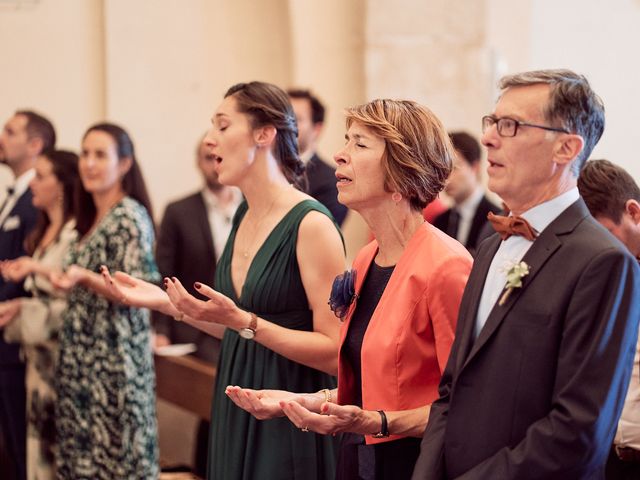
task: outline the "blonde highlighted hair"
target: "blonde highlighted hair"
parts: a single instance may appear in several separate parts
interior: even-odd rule
[[[346,109],[346,120],[347,130],[354,121],[371,130],[374,134],[385,140],[385,149],[382,159],[382,163],[385,174],[385,190],[400,193],[411,202],[412,209],[421,210],[435,199],[444,186],[451,171],[454,152],[449,136],[438,118],[427,108],[413,101],[378,99],[365,104]]]

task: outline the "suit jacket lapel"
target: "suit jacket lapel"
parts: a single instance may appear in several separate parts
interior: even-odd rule
[[[201,193],[196,195],[194,206],[195,214],[197,217],[197,223],[205,241],[207,250],[210,255],[210,258],[214,258],[217,263],[217,257],[215,252],[207,208],[203,197]]]
[[[478,205],[473,217],[468,236],[467,242],[467,246],[472,248],[477,246],[477,238],[480,232],[480,230],[487,221],[487,214],[489,211],[488,201],[484,196]]]
[[[461,367],[474,341],[474,327],[481,296],[484,287],[484,283],[493,258],[501,242],[500,237],[496,236],[487,241],[486,252],[478,256],[474,261],[474,265],[472,273],[467,284],[460,310],[459,318],[464,318],[465,320],[461,325],[462,330],[459,332],[461,345],[460,350],[462,353],[458,359],[458,367]]]
[[[540,270],[562,244],[559,236],[573,230],[579,221],[589,214],[584,201],[580,199],[569,207],[545,229],[535,241],[522,260],[529,265],[530,274],[523,278],[523,286],[512,291],[504,305],[495,304],[477,338],[473,344],[470,352],[465,361],[466,366],[493,334],[526,289],[533,281]],[[468,324],[475,325],[476,316],[482,291],[480,287],[480,292],[474,300],[473,308],[474,314]],[[483,259],[490,264],[495,254],[495,249],[492,255],[488,255]],[[488,272],[484,271],[483,280]],[[469,337],[473,335],[473,327]]]

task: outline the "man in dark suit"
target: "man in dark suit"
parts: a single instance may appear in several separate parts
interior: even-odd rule
[[[453,200],[454,206],[437,217],[432,224],[438,228],[459,241],[473,254],[488,231],[485,227],[488,221],[487,216],[489,212],[498,213],[501,209],[489,200],[486,196],[480,182],[480,168],[481,152],[479,143],[474,137],[465,132],[452,132],[450,138],[457,154],[454,159],[454,167],[445,187],[445,191]]]
[[[628,251],[591,216],[576,187],[578,173],[604,130],[604,107],[584,77],[567,70],[547,70],[507,76],[501,80],[502,93],[493,114],[483,118],[483,143],[488,149],[489,188],[500,196],[511,209],[511,218],[494,219],[502,234],[490,237],[479,249],[461,302],[456,337],[439,389],[440,398],[433,403],[413,479],[573,479],[601,479],[629,381],[640,319],[640,268]]]
[[[308,183],[307,193],[326,206],[338,224],[342,225],[348,211],[346,207],[338,202],[335,171],[317,155],[316,151],[318,139],[323,128],[325,109],[321,102],[308,90],[292,89],[287,91],[296,116],[298,127],[298,144],[301,158],[305,164]]]
[[[640,189],[629,173],[619,166],[605,160],[594,160],[586,163],[580,174],[578,181],[579,191],[591,213],[599,222],[626,246],[634,257],[640,259]],[[606,467],[606,480],[640,480],[640,343],[638,343],[629,388]]]
[[[214,159],[201,142],[196,153],[196,162],[205,183],[204,188],[167,206],[161,224],[156,245],[156,259],[159,270],[163,277],[178,277],[193,296],[200,296],[193,287],[194,282],[201,282],[213,286],[217,261],[222,253],[231,229],[233,216],[241,200],[241,194],[237,188],[224,186],[218,182]],[[198,347],[194,355],[203,360],[213,364],[217,362],[220,345],[219,340],[185,323],[176,321],[161,314],[154,313],[154,327],[157,335],[156,344],[163,345],[169,343],[194,343]]]
[[[17,111],[6,123],[0,137],[0,161],[11,169],[15,179],[14,184],[8,190],[7,195],[0,209],[0,260],[14,259],[25,254],[24,241],[26,236],[36,223],[36,210],[31,201],[32,197],[29,184],[35,175],[34,166],[37,156],[55,146],[55,132],[50,122],[43,117],[31,111]],[[19,346],[5,342],[3,332],[0,328],[0,430],[8,457],[14,465],[5,465],[5,478],[23,479],[26,475],[25,459],[26,441],[25,409],[26,397],[24,382],[24,365],[19,356]],[[4,281],[0,276],[0,302],[25,295],[22,285]]]

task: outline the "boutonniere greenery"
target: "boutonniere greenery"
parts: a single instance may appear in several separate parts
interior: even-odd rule
[[[512,264],[507,271],[505,289],[499,300],[498,304],[501,306],[505,304],[514,289],[522,287],[523,282],[523,278],[527,276],[530,272],[530,267],[526,262],[522,261],[521,262]]]
[[[356,271],[352,269],[337,276],[334,280],[332,287],[329,301],[329,305],[334,314],[341,319],[344,319],[348,311],[350,306],[357,297],[355,293],[355,289]]]

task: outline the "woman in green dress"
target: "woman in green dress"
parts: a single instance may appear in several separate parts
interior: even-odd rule
[[[150,328],[148,311],[119,304],[110,294],[98,272],[101,265],[123,270],[150,281],[160,281],[153,257],[154,228],[151,219],[150,203],[129,135],[121,128],[112,124],[99,124],[90,128],[83,138],[79,169],[83,188],[79,192],[77,216],[78,241],[72,244],[65,273],[52,276],[54,285],[69,291],[59,341],[60,355],[57,374],[57,389],[56,426],[59,451],[57,462],[57,477],[63,479],[152,479],[158,476],[157,433],[155,411],[154,370],[150,344]]]
[[[298,156],[296,120],[287,96],[280,88],[265,83],[253,82],[232,87],[213,116],[212,127],[205,139],[216,159],[220,183],[239,186],[246,199],[236,214],[231,235],[216,270],[216,291],[203,284],[195,284],[196,289],[211,300],[205,302],[189,295],[177,279],[165,279],[166,292],[119,272],[113,278],[104,270],[106,285],[130,304],[158,309],[213,335],[223,336],[213,402],[208,478],[220,480],[249,479],[325,479],[334,477],[336,444],[334,438],[302,432],[283,419],[260,423],[231,402],[224,393],[226,385],[250,384],[255,388],[300,389],[317,390],[333,384],[337,366],[337,348],[339,323],[326,304],[334,277],[344,269],[344,249],[338,228],[326,208],[290,184],[300,186],[304,167]]]

